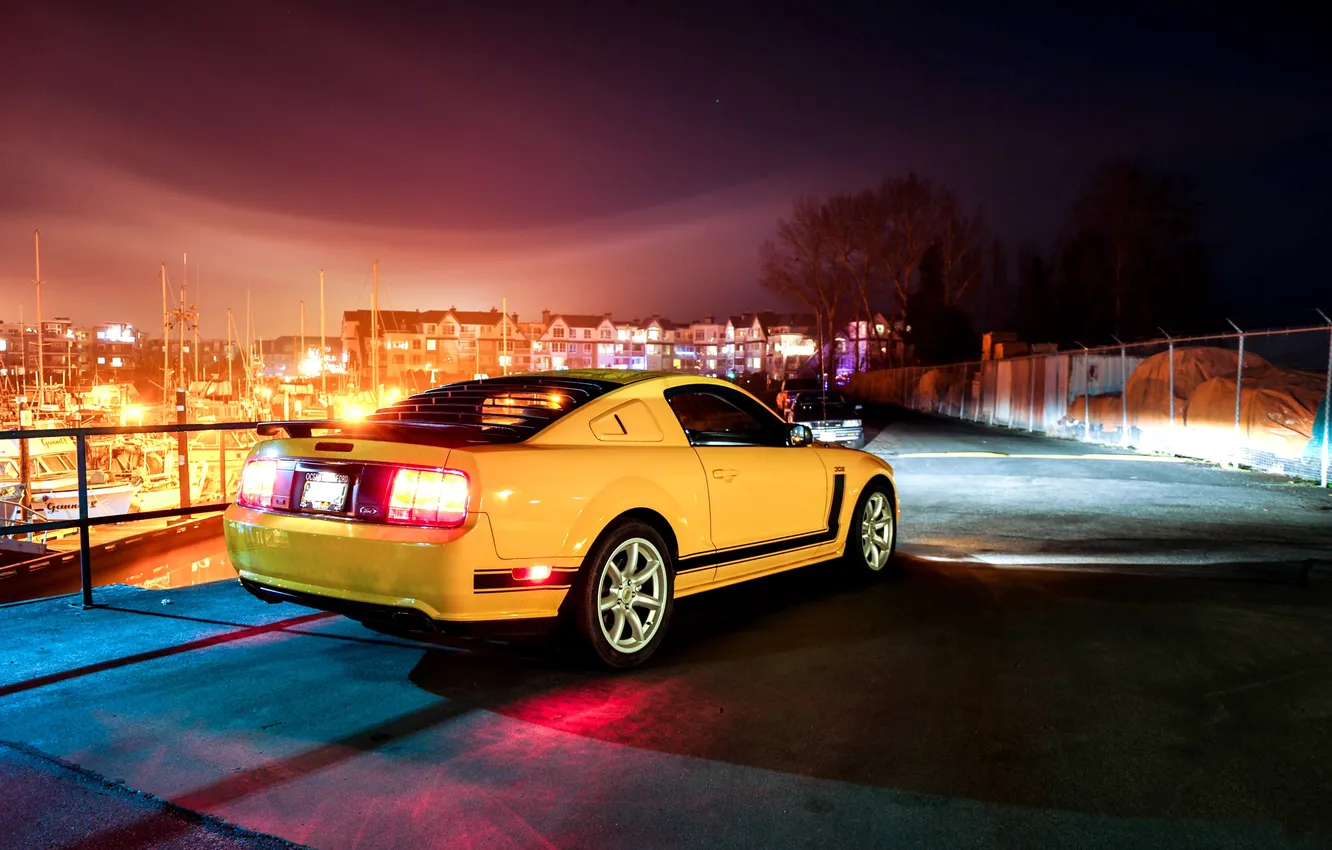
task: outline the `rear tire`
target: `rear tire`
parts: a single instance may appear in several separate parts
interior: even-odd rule
[[[896,507],[891,488],[881,481],[872,481],[863,491],[850,520],[843,560],[848,569],[856,575],[872,579],[897,572],[895,553],[897,539],[896,526]]]
[[[638,520],[625,520],[612,525],[601,537],[587,556],[572,593],[574,625],[581,642],[600,665],[612,669],[627,669],[641,665],[654,654],[664,638],[673,608],[674,566],[671,553],[658,531]]]

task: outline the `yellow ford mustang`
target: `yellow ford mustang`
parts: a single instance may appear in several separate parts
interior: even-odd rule
[[[662,642],[675,598],[839,557],[866,576],[884,573],[894,553],[898,508],[891,467],[872,454],[813,443],[807,426],[786,424],[753,396],[723,381],[684,375],[606,370],[575,370],[454,383],[424,392],[319,437],[332,423],[265,423],[260,433],[288,435],[258,444],[243,468],[237,501],[223,519],[229,554],[244,587],[264,601],[288,601],[345,614],[368,624],[415,632],[527,634],[565,623],[603,664],[620,669],[644,662]]]

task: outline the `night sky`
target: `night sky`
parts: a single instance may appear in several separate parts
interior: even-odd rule
[[[44,312],[85,322],[125,320],[160,329],[159,262],[179,284],[183,251],[198,272],[205,335],[221,336],[227,306],[243,314],[247,287],[254,293],[257,334],[294,333],[302,297],[317,328],[318,268],[327,269],[331,330],[341,309],[368,306],[371,259],[381,260],[381,308],[490,308],[507,295],[511,309],[694,317],[782,305],[757,289],[757,248],[796,194],[854,190],[886,174],[916,169],[983,205],[992,229],[1011,243],[1049,244],[1087,170],[1109,155],[1140,155],[1197,177],[1207,206],[1222,300],[1242,323],[1302,324],[1332,305],[1326,250],[1332,192],[1331,34],[1324,15],[1248,10],[1226,19],[1203,7],[1103,4],[1092,14],[1053,5],[1015,17],[987,5],[859,8],[819,2],[742,6],[663,4],[652,14],[633,3],[78,3],[46,0],[6,5],[0,59],[0,320],[33,310],[32,230],[43,231]]]

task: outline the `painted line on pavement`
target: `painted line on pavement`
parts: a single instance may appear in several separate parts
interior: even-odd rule
[[[1127,454],[1103,454],[1099,453],[1085,454],[1008,453],[996,452],[965,451],[943,452],[907,452],[892,454],[893,458],[984,458],[1062,460],[1099,460],[1174,463],[1192,463],[1197,462],[1189,459],[1170,456]]]

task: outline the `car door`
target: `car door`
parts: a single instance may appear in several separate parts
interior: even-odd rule
[[[788,446],[789,427],[767,409],[743,393],[724,387],[704,385],[679,387],[667,392],[667,399],[702,464],[707,477],[712,542],[721,551],[713,557],[722,565],[718,578],[730,571],[724,564],[781,551],[781,541],[821,531],[827,526],[828,475],[818,453],[805,446]]]

